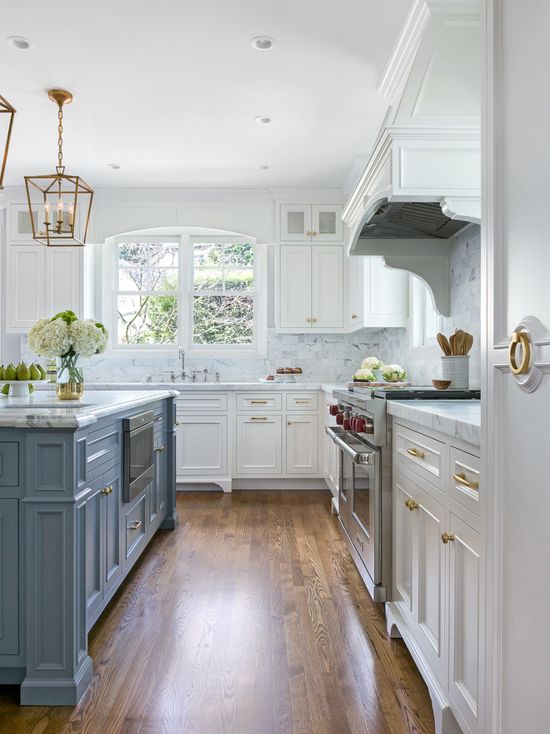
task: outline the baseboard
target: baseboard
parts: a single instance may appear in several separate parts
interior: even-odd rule
[[[88,655],[74,678],[25,678],[21,684],[20,695],[20,705],[41,706],[76,706],[85,692],[92,679],[93,669],[92,660]]]
[[[330,492],[323,478],[297,479],[289,478],[257,479],[240,478],[233,480],[232,484],[233,490],[268,490],[301,491],[305,490],[316,491],[323,490],[330,494]]]

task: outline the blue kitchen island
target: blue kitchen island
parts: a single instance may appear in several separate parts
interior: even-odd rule
[[[21,684],[21,703],[28,705],[76,705],[90,682],[93,668],[87,645],[88,633],[158,528],[173,529],[178,525],[175,504],[175,390],[87,392],[81,403],[60,403],[49,392],[40,392],[30,399],[4,398],[0,403],[0,684]],[[137,439],[135,444],[152,457],[151,465],[132,486],[134,491],[128,495],[128,473],[135,469],[128,442],[128,419],[141,420],[149,420],[147,440]]]

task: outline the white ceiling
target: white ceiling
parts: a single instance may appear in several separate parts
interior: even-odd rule
[[[375,89],[412,0],[129,0],[51,0],[18,0],[3,7],[0,43],[0,91],[17,109],[5,186],[22,184],[22,176],[53,171],[56,153],[56,109],[45,93],[52,86],[72,90],[75,100],[65,111],[65,160],[68,173],[78,173],[95,187],[329,187],[342,185],[357,156],[368,155],[387,106]],[[250,46],[251,37],[266,34],[277,39],[271,52],[257,52]],[[33,44],[29,51],[15,51],[4,42],[11,35],[27,36]],[[258,114],[273,117],[271,125],[259,126],[254,119]],[[121,171],[107,169],[109,162],[120,163]]]

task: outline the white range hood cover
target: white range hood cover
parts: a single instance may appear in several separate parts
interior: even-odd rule
[[[347,227],[350,255],[383,256],[387,266],[409,271],[421,278],[431,290],[436,309],[443,315],[449,315],[450,267],[450,238],[455,232],[451,226],[437,233],[430,229],[430,216],[425,228],[421,219],[428,213],[422,204],[436,205],[440,218],[479,223],[481,216],[480,187],[480,76],[481,56],[479,10],[477,3],[441,0],[420,0],[413,5],[380,84],[380,91],[391,100],[387,118],[365,170],[345,208],[343,218]],[[367,226],[382,208],[398,202],[417,204],[418,230],[414,233],[378,227],[373,231]],[[415,219],[414,207],[408,206],[409,219]]]

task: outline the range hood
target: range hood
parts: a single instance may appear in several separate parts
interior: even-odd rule
[[[368,163],[344,210],[343,218],[347,227],[348,251],[351,256],[382,256],[387,266],[411,272],[423,280],[431,291],[435,308],[442,315],[450,315],[450,252],[452,238],[472,222],[479,223],[481,215],[480,188],[480,58],[479,11],[477,4],[467,1],[426,0],[414,4],[384,75],[380,88],[390,101],[387,117]],[[415,38],[415,49],[411,48],[411,38]]]

